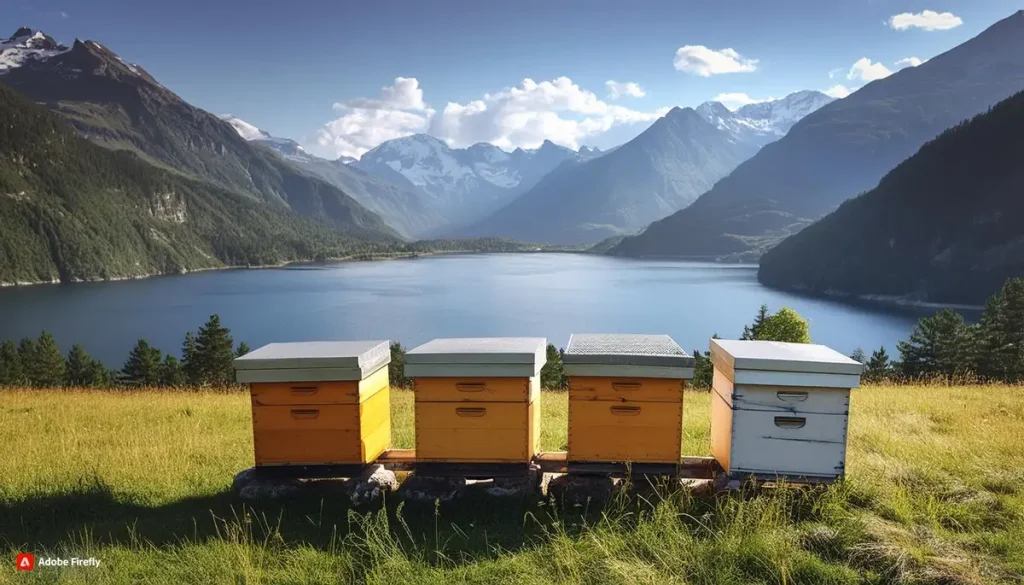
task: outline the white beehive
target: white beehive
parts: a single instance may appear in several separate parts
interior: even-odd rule
[[[712,453],[727,473],[734,477],[755,476],[765,479],[781,477],[799,480],[833,480],[844,475],[845,466],[850,390],[858,386],[863,365],[823,345],[759,341],[741,341],[711,339],[711,359],[714,367],[713,384],[711,441]]]

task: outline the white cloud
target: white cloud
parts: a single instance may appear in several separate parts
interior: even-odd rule
[[[888,77],[892,72],[880,62],[873,62],[868,58],[864,57],[855,62],[846,77],[851,80],[859,80],[867,82]]]
[[[721,103],[729,109],[734,110],[746,105],[771,101],[776,99],[772,97],[764,99],[755,98],[743,92],[730,92],[728,93],[721,93],[715,96],[712,100]]]
[[[582,88],[566,76],[540,82],[525,78],[518,86],[506,88],[465,103],[450,102],[438,113],[424,99],[424,93],[417,79],[398,77],[393,84],[381,89],[380,98],[357,98],[333,104],[340,117],[327,123],[308,141],[307,150],[328,158],[347,156],[358,157],[385,141],[417,133],[428,132],[455,147],[464,147],[479,142],[488,142],[504,149],[535,148],[547,140],[575,149],[586,139],[596,138],[613,128],[627,129],[635,124],[652,122],[667,113],[668,107],[652,111],[640,111],[603,101],[594,93]],[[634,82],[607,82],[608,91],[618,90],[618,96],[642,96],[645,92]]]
[[[857,88],[851,89],[841,84],[835,84],[822,92],[829,96],[838,99],[844,98],[851,94]]]
[[[716,50],[711,49],[702,45],[687,45],[678,49],[673,62],[675,69],[703,77],[708,77],[718,74],[755,71],[759,60],[745,58],[731,48]]]
[[[950,12],[937,13],[931,10],[925,10],[920,13],[903,13],[892,16],[887,22],[888,26],[896,30],[903,31],[913,28],[920,28],[927,31],[946,30],[954,28],[963,24],[962,19]]]
[[[646,93],[637,82],[617,82],[613,80],[608,80],[605,83],[609,93],[609,97],[614,100],[624,96],[629,96],[638,98],[646,96]]]
[[[830,79],[834,79],[835,76],[839,74],[843,71],[843,68],[836,68],[829,71],[828,76]]]
[[[616,126],[644,122],[652,122],[666,112],[667,108],[646,112],[606,103],[598,98],[593,92],[583,89],[569,78],[563,76],[550,81],[539,82],[526,78],[517,86],[486,94],[480,99],[464,104],[450,102],[433,121],[430,131],[453,147],[464,147],[479,142],[488,142],[505,149],[538,147],[545,139],[572,148],[578,148],[581,140],[601,134]]]
[[[895,66],[901,69],[907,67],[915,67],[923,63],[923,60],[912,56],[913,57],[904,58],[899,60],[895,62]]]
[[[426,131],[435,111],[427,106],[423,100],[423,92],[416,78],[397,77],[392,85],[382,87],[379,99],[361,98],[335,103],[332,108],[341,116],[325,124],[315,135],[308,146],[311,151],[329,158],[344,156],[357,157],[384,141]]]

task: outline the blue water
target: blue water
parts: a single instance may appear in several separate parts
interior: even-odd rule
[[[335,263],[260,270],[229,270],[120,282],[37,286],[0,290],[0,340],[36,336],[44,329],[53,333],[65,351],[76,342],[109,365],[119,367],[138,338],[144,338],[161,349],[178,354],[185,331],[197,328],[216,312],[237,340],[255,347],[274,341],[364,339],[392,339],[411,347],[437,337],[472,336],[541,336],[562,347],[572,332],[668,333],[686,349],[707,348],[709,336],[737,337],[763,302],[773,311],[787,305],[809,319],[812,340],[848,354],[857,346],[868,350],[885,345],[893,356],[897,339],[905,339],[919,317],[932,311],[896,310],[845,304],[769,290],[756,282],[756,267],[668,261],[642,261],[573,254],[497,254],[443,256],[395,261]]]

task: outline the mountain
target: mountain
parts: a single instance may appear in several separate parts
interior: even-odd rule
[[[781,99],[745,105],[734,112],[718,102],[705,102],[696,108],[697,113],[720,129],[732,135],[736,140],[763,146],[786,135],[797,122],[811,113],[830,103],[836,99],[821,92],[808,90],[793,93]]]
[[[43,102],[85,137],[104,147],[134,152],[148,162],[275,206],[284,205],[297,212],[362,236],[389,239],[398,235],[378,217],[333,185],[300,171],[268,151],[244,141],[230,124],[207,112],[194,107],[158,83],[148,72],[138,65],[128,63],[95,41],[77,41],[69,48],[58,44],[42,33],[20,28],[14,36],[0,44],[0,82],[39,102]]]
[[[527,192],[484,220],[459,233],[463,236],[494,236],[560,244],[571,243],[594,243],[611,236],[634,233],[653,221],[684,207],[757,150],[757,145],[738,141],[706,120],[693,109],[676,107],[637,137],[608,154],[579,164],[563,164]]]
[[[426,195],[403,180],[403,185],[399,185],[350,165],[343,160],[330,161],[313,155],[292,139],[275,137],[251,124],[234,116],[228,115],[221,117],[232,126],[243,139],[266,146],[294,165],[330,183],[382,218],[387,224],[393,227],[404,237],[412,239],[447,225],[447,220],[429,204]]]
[[[786,136],[762,148],[758,154],[742,164],[689,207],[649,226],[641,235],[625,239],[609,253],[626,256],[682,256],[724,258],[752,257],[832,210],[843,201],[876,185],[882,176],[944,130],[982,111],[1024,88],[1024,10],[998,22],[974,38],[918,66],[909,67],[867,85],[846,98],[832,102],[797,122]]]
[[[933,302],[981,303],[1000,288],[1007,278],[1024,276],[1024,91],[996,105],[988,112],[945,132],[886,175],[875,189],[844,203],[834,212],[780,243],[761,258],[759,281],[770,286],[818,293],[893,296]]]
[[[600,155],[599,151],[592,149],[579,153],[546,141],[539,148],[530,150],[518,149],[510,153],[490,144],[479,143],[464,149],[453,149],[441,140],[428,135],[418,134],[387,141],[362,155],[359,161],[350,165],[400,185],[406,183],[426,193],[431,207],[436,210],[453,225],[467,224],[476,221],[511,201],[565,161],[581,161]]]
[[[271,204],[148,164],[132,152],[104,149],[77,135],[62,119],[0,84],[0,284],[125,278],[235,265],[259,265],[378,252],[394,245],[360,240],[314,220],[297,215],[282,204]]]

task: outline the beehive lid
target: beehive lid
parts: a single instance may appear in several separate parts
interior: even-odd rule
[[[406,353],[405,364],[528,364],[534,366],[545,363],[546,338],[515,338],[449,338],[435,339]]]
[[[666,367],[692,367],[695,359],[688,354],[668,335],[619,334],[572,334],[563,357],[563,364],[628,365],[659,366]]]
[[[712,339],[710,343],[712,359],[716,366],[725,367],[728,371],[745,370],[805,373],[855,375],[859,376],[863,370],[862,364],[824,345],[763,341],[725,340]]]
[[[271,343],[234,360],[235,370],[273,370],[322,369],[326,368],[357,371],[364,377],[374,372],[391,361],[389,342],[385,340],[371,341],[331,341],[280,343]]]
[[[448,338],[433,340],[406,353],[405,360],[405,375],[412,378],[421,377],[531,377],[537,374],[546,361],[546,338]]]

